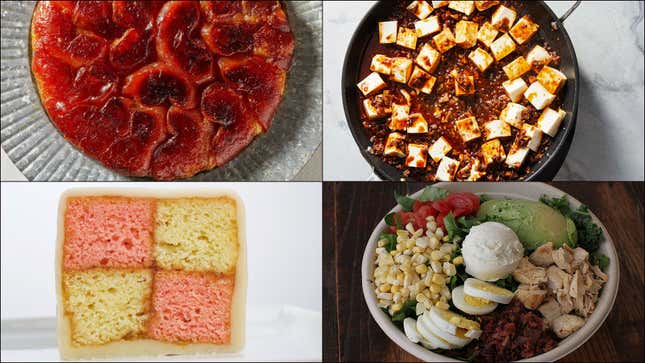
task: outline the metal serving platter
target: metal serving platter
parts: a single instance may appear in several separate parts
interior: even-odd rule
[[[20,171],[31,181],[101,181],[124,180],[150,180],[125,176],[104,167],[99,163],[86,156],[63,138],[48,118],[40,103],[30,72],[28,35],[35,1],[1,1],[1,21],[0,124],[1,146]],[[292,68],[289,72],[285,95],[270,128],[266,134],[260,136],[245,150],[233,160],[222,167],[200,173],[187,181],[281,181],[293,179],[311,157],[322,141],[322,5],[320,1],[286,2],[288,14],[296,40],[296,46]]]

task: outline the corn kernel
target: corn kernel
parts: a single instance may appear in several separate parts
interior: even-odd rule
[[[440,243],[438,238],[435,236],[433,236],[430,238],[429,245],[432,249],[437,249],[440,247]]]
[[[398,303],[391,305],[391,309],[394,313],[395,312],[399,311],[402,307],[402,304]]]
[[[435,305],[436,307],[440,309],[447,310],[450,308],[450,305],[443,301],[438,301]]]
[[[443,265],[443,269],[444,273],[448,276],[452,276],[456,275],[456,268],[453,264],[448,262],[444,262]]]
[[[415,269],[416,272],[421,274],[422,273],[426,273],[427,271],[428,270],[426,265],[422,264],[418,265],[417,265]]]
[[[400,287],[398,286],[392,286],[390,291],[392,292],[390,293],[398,293],[400,291]]]
[[[384,284],[379,286],[379,290],[382,292],[389,292],[391,288],[391,285],[386,283],[387,284]]]
[[[437,230],[435,232],[435,236],[439,239],[444,237],[444,232],[441,228],[437,228]]]
[[[400,291],[401,296],[404,297],[408,297],[410,295],[410,291],[409,289],[404,287]]]
[[[440,262],[438,261],[432,261],[430,262],[432,270],[436,273],[438,273],[442,272],[442,266]]]
[[[442,241],[447,242],[451,241],[450,240],[449,236],[444,236],[442,239]]]
[[[433,250],[431,254],[431,259],[434,261],[439,261],[443,258],[444,254],[438,250]]]
[[[406,230],[411,234],[415,232],[414,227],[412,223],[408,223],[405,227]]]
[[[453,264],[456,266],[460,265],[464,263],[464,259],[463,256],[458,256],[453,259]]]
[[[397,243],[396,248],[397,251],[403,251],[404,249],[403,243]]]
[[[427,229],[434,233],[436,231],[437,227],[436,223],[433,221],[431,221],[426,224]]]
[[[380,247],[384,247],[386,242],[385,240],[380,240],[377,242],[377,246]]]
[[[440,286],[436,284],[432,283],[429,288],[432,293],[440,294],[439,293],[441,292],[442,286]]]
[[[429,298],[431,298],[431,291],[428,289],[430,288],[426,289],[423,292],[423,294]]]
[[[432,283],[442,286],[445,284],[445,275],[444,275],[440,273],[435,273],[432,278]]]
[[[445,255],[442,257],[442,261],[447,262],[451,260],[451,256],[449,255]]]
[[[430,296],[431,299],[435,300],[439,299],[439,295],[440,297],[439,293],[432,293]]]

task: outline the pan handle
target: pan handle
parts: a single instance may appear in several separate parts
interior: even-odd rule
[[[573,12],[581,3],[581,0],[577,0],[558,20],[557,22],[555,21],[551,22],[551,26],[553,30],[558,30],[558,23],[563,23]]]

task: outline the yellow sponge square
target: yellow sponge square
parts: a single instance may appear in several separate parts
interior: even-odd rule
[[[63,283],[64,305],[65,311],[70,317],[73,343],[80,345],[93,345],[104,344],[116,340],[132,338],[142,335],[145,331],[146,322],[149,317],[151,293],[152,289],[152,271],[148,269],[125,270],[121,269],[98,269],[87,270],[63,273]]]
[[[155,243],[154,254],[157,266],[166,269],[176,269],[190,271],[210,271],[222,273],[233,273],[238,259],[239,249],[236,200],[228,197],[217,197],[215,198],[186,198],[158,200],[155,225]]]

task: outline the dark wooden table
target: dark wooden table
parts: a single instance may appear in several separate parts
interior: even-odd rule
[[[418,360],[394,344],[380,329],[369,313],[362,294],[360,268],[364,247],[374,226],[394,206],[393,191],[410,194],[425,186],[421,184],[383,183],[325,183],[323,197],[323,278],[323,361],[407,361],[414,362]],[[584,203],[601,219],[614,240],[620,259],[620,286],[614,308],[601,328],[582,346],[562,361],[644,361],[644,274],[643,269],[644,221],[643,202],[644,184],[640,182],[627,183],[619,182],[556,182],[554,186],[565,191]]]

